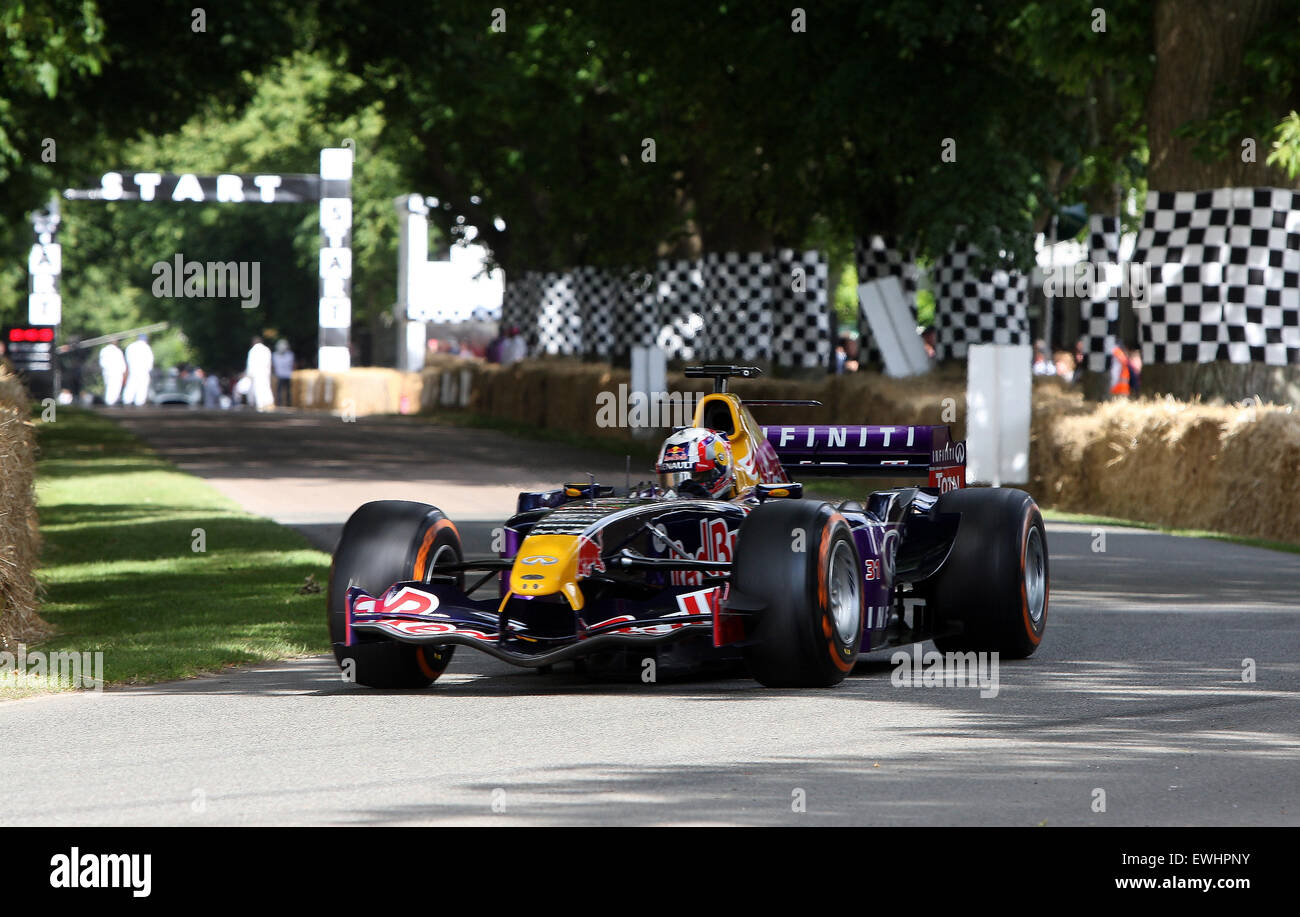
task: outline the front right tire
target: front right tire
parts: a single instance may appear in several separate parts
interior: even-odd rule
[[[780,500],[758,506],[743,523],[739,533],[731,577],[732,587],[747,597],[762,601],[766,606],[749,620],[743,652],[752,677],[767,687],[831,687],[841,682],[853,667],[861,645],[864,618],[863,567],[849,525],[842,515],[828,504],[816,501]]]

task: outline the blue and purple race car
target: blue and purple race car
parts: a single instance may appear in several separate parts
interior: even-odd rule
[[[457,646],[467,646],[522,667],[545,668],[566,659],[597,668],[636,667],[649,657],[672,669],[742,662],[755,680],[772,687],[830,687],[842,681],[861,653],[932,639],[945,652],[997,652],[1012,659],[1030,656],[1040,643],[1046,625],[1049,585],[1047,542],[1041,514],[1029,494],[1008,488],[965,488],[965,442],[952,442],[947,426],[761,426],[738,396],[726,390],[728,378],[758,375],[755,367],[711,365],[688,368],[687,376],[714,378],[714,392],[699,399],[691,427],[676,431],[663,444],[656,463],[658,479],[621,490],[592,481],[519,495],[516,513],[505,522],[498,556],[466,560],[456,526],[433,505],[384,500],[363,505],[349,518],[334,554],[327,598],[330,636],[345,678],[373,687],[423,688],[441,676]],[[927,485],[889,489],[837,504],[803,497],[800,477],[925,477]]]

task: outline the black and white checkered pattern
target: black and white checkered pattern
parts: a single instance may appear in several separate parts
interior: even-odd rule
[[[771,352],[773,363],[786,368],[807,369],[828,366],[831,330],[828,309],[829,264],[825,255],[817,251],[797,252],[791,249],[779,249],[772,254],[772,302],[771,306],[773,329]]]
[[[512,273],[506,276],[503,292],[501,315],[501,322],[503,330],[513,326],[522,326],[524,311],[524,299],[523,295],[524,287],[521,277]]]
[[[618,306],[614,318],[614,353],[619,356],[627,356],[633,346],[649,346],[654,344],[659,328],[659,309],[654,272],[629,269],[617,273]]]
[[[571,271],[573,291],[580,310],[585,357],[600,361],[608,360],[613,355],[615,342],[614,323],[619,303],[617,277],[610,270],[589,266],[580,266]]]
[[[505,289],[503,294],[502,323],[506,328],[514,326],[519,328],[525,340],[529,353],[535,353],[538,344],[537,323],[540,305],[541,275],[535,271],[522,271],[514,278],[507,277]]]
[[[707,358],[742,361],[765,361],[770,357],[772,325],[771,310],[771,293],[772,261],[762,252],[740,253],[706,253],[702,268],[706,310]]]
[[[1119,324],[1120,270],[1119,261],[1120,227],[1118,217],[1092,215],[1089,219],[1088,258],[1094,269],[1089,296],[1080,298],[1080,304],[1085,356],[1088,370],[1094,372],[1105,372],[1117,341]]]
[[[612,271],[582,266],[567,272],[522,272],[507,282],[502,304],[502,325],[523,328],[530,354],[579,355],[598,360],[627,356],[632,345],[659,345],[669,360],[719,359],[757,361],[770,359],[781,367],[805,369],[827,365],[830,342],[828,262],[822,253],[785,250],[769,253],[734,253],[707,255],[701,260],[660,260],[653,272],[632,270]]]
[[[872,235],[866,238],[855,237],[855,263],[859,285],[891,276],[899,278],[902,284],[904,297],[915,319],[917,309],[916,299],[921,273],[913,258],[899,250],[896,240],[893,236]],[[859,358],[861,362],[879,366],[882,362],[882,357],[870,330],[869,324],[859,309]]]
[[[935,318],[938,357],[965,359],[969,345],[982,343],[1027,344],[1030,340],[1026,306],[1028,280],[1025,275],[1001,269],[978,270],[972,265],[977,251],[967,243],[958,242],[937,263],[931,274],[936,301]]]
[[[535,326],[536,346],[530,346],[529,353],[552,355],[570,356],[582,353],[583,343],[582,317],[573,287],[573,281],[571,272],[548,272],[540,275],[539,300]]]
[[[1150,287],[1147,308],[1137,307],[1144,361],[1158,363],[1228,361],[1234,363],[1260,362],[1270,365],[1300,364],[1300,192],[1274,188],[1226,188],[1194,192],[1150,192],[1133,261],[1149,267]]]
[[[656,292],[659,309],[659,326],[655,342],[663,349],[668,360],[691,361],[701,356],[705,322],[703,278],[700,261],[660,259],[656,267]]]

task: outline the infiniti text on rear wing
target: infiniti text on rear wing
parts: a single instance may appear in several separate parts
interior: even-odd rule
[[[916,426],[817,425],[813,426],[767,426],[763,428],[765,437],[775,450],[783,467],[792,480],[810,476],[833,476],[852,477],[885,476],[894,477],[927,476],[929,485],[946,492],[965,486],[966,447],[964,441],[952,441],[948,425]]]

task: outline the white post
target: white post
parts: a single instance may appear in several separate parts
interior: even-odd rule
[[[410,194],[397,196],[393,202],[399,216],[399,251],[397,289],[397,301],[394,307],[394,318],[397,331],[397,363],[399,370],[418,371],[423,368],[427,343],[425,322],[411,320],[412,305],[420,299],[421,293],[417,288],[424,274],[422,269],[428,260],[428,207],[422,195]]]

